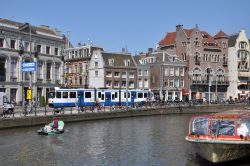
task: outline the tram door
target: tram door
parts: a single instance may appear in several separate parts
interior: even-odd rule
[[[81,107],[85,106],[84,103],[83,91],[78,91],[78,106]]]
[[[111,98],[111,92],[105,92],[105,105],[108,106],[112,105]]]

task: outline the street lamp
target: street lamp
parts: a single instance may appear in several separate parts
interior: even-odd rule
[[[208,101],[210,105],[210,94],[211,80],[210,76],[211,70],[211,68],[208,68],[207,71],[208,77],[207,75],[208,79],[208,94],[209,96]]]

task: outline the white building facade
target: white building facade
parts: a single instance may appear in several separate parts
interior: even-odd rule
[[[249,87],[250,75],[250,60],[249,53],[250,49],[249,44],[249,40],[247,37],[246,31],[242,28],[239,33],[234,35],[230,36],[229,41],[228,50],[229,82],[230,86],[228,87],[227,94],[227,98],[237,99],[242,100],[246,99],[249,95],[250,91]]]
[[[47,97],[48,92],[61,83],[63,83],[63,63],[61,55],[61,51],[65,45],[65,38],[57,30],[49,28],[48,26],[34,26],[27,23],[20,23],[4,19],[0,19],[0,91],[7,93],[9,99],[14,102],[19,103],[26,99],[28,89],[32,89],[32,99],[39,101],[41,96]],[[36,70],[32,72],[22,72],[22,63],[27,63],[30,62],[36,62]]]

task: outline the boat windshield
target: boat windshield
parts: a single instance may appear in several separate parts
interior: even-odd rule
[[[49,92],[48,98],[54,98],[55,96],[55,92]]]
[[[247,119],[241,119],[238,121],[237,134],[237,135],[250,136],[250,120],[249,118]]]
[[[191,133],[194,134],[206,135],[208,132],[208,118],[206,117],[197,117],[193,119],[191,129]]]
[[[220,120],[216,119],[218,120],[211,120],[211,135],[218,135],[233,136],[235,135],[235,131],[234,120]]]

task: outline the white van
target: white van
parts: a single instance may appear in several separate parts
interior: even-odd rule
[[[14,105],[8,101],[7,94],[3,92],[0,92],[0,107],[1,111],[5,111],[9,113],[14,111]]]

